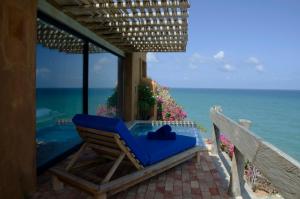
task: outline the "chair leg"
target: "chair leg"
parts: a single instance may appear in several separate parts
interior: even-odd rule
[[[84,143],[79,150],[74,156],[68,164],[66,168],[66,171],[69,171],[70,169],[75,163],[80,156],[80,154],[84,151],[87,146],[87,145],[88,144]]]
[[[95,199],[107,199],[107,194],[106,193],[102,193],[102,194],[95,195],[94,198]]]
[[[109,170],[108,174],[107,174],[102,182],[103,183],[105,183],[109,181],[117,169],[120,164],[124,158],[125,157],[125,153],[121,153],[120,155],[114,163],[110,170]]]
[[[199,150],[196,154],[196,157],[197,163],[200,163],[200,152]]]
[[[59,191],[63,189],[64,188],[64,184],[55,176],[52,176],[52,184],[53,188],[55,191]]]

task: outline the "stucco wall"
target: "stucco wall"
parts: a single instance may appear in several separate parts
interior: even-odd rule
[[[35,66],[36,14],[36,0],[5,0],[0,2],[0,80],[1,84],[0,101],[0,169],[0,198],[15,199],[25,198],[30,192],[34,190],[35,182],[35,93]]]
[[[127,121],[131,121],[137,119],[138,115],[137,98],[138,100],[138,86],[141,81],[142,75],[142,65],[143,61],[146,61],[146,53],[127,53],[123,63],[124,70],[124,91],[123,112],[123,118]]]

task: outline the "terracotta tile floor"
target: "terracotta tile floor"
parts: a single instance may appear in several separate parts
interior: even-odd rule
[[[201,163],[197,164],[195,159],[190,160],[171,169],[157,176],[143,182],[127,190],[112,196],[109,198],[126,199],[164,199],[168,198],[179,199],[191,199],[195,198],[199,199],[204,198],[210,199],[229,198],[227,194],[227,183],[219,171],[217,157],[208,155],[208,152],[201,152]],[[71,187],[67,186],[62,190],[58,192],[52,190],[49,173],[38,177],[38,191],[33,195],[32,199],[48,199],[52,198],[65,199],[85,199],[89,196]]]

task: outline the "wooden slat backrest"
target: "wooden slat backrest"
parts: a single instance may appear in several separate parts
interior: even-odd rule
[[[127,157],[138,170],[142,169],[143,167],[140,163],[138,159],[136,159],[134,154],[131,152],[130,148],[127,147],[125,143],[120,137],[117,133],[103,131],[89,128],[81,127],[78,126],[77,129],[81,137],[88,145],[88,147],[90,147],[99,152],[115,157],[117,157],[123,152],[125,153]]]

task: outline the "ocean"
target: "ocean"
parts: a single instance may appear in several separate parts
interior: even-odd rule
[[[221,106],[224,114],[237,121],[239,119],[247,119],[252,121],[251,131],[296,159],[300,162],[300,91],[270,90],[241,90],[219,89],[170,89],[171,94],[182,107],[187,111],[189,119],[196,121],[203,125],[209,132],[204,133],[204,137],[211,137],[211,127],[212,125],[209,116],[209,108],[217,104]]]
[[[211,136],[211,122],[209,116],[209,109],[216,104],[221,106],[224,114],[235,120],[242,119],[247,119],[252,121],[251,131],[277,147],[291,156],[300,161],[300,91],[266,90],[242,90],[220,89],[201,89],[171,88],[169,93],[174,97],[178,104],[182,106],[188,114],[188,119],[198,122],[208,130],[203,136],[207,138]],[[47,108],[64,114],[63,117],[67,118],[82,111],[82,90],[75,88],[43,89],[38,87],[37,92],[37,109]],[[113,93],[113,89],[90,89],[89,94],[89,113],[94,115],[99,104],[104,104],[108,97]]]

